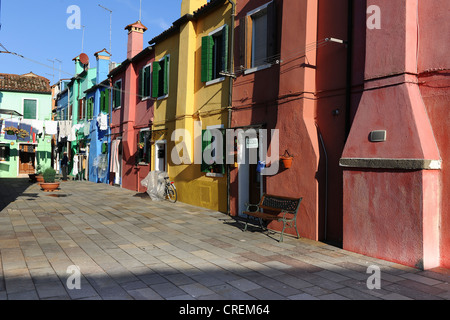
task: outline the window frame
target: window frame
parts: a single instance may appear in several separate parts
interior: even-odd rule
[[[269,23],[268,7],[275,2],[272,0],[261,6],[252,10],[247,13],[245,18],[252,20],[251,30],[246,30],[251,32],[251,53],[246,52],[247,56],[245,59],[251,58],[249,61],[251,66],[247,66],[246,70],[244,70],[244,75],[250,74],[255,72],[269,68],[273,65],[268,62],[258,65],[254,65],[254,49],[255,45],[254,40],[255,39],[254,34],[255,30],[253,24],[253,20],[252,16],[254,16],[264,11],[267,18],[267,25],[268,27]],[[268,42],[266,45],[266,50],[270,47]],[[267,32],[270,29],[267,27]],[[269,58],[267,55],[265,59]],[[246,24],[246,28],[250,28],[247,26]]]
[[[152,66],[152,62],[151,62],[141,68],[140,70],[140,74],[139,81],[140,79],[139,88],[139,94],[141,101],[144,101],[152,98],[152,71],[153,73]],[[149,68],[148,77],[148,96],[145,95],[145,71],[143,71],[147,68]]]
[[[113,87],[113,110],[119,109],[122,107],[123,101],[123,96],[122,92],[123,85],[122,87],[123,81],[122,79],[119,79],[115,81]],[[118,106],[116,106],[116,92],[119,92],[120,94],[120,105]],[[116,90],[116,86],[119,82],[120,84],[120,90],[118,91]]]
[[[152,130],[149,128],[144,128],[139,131],[138,138],[137,153],[137,157],[136,161],[137,165],[143,165],[141,166],[151,165],[152,155]],[[144,148],[147,147],[147,158],[144,157],[144,154],[141,158],[139,144],[142,142],[144,142]],[[144,141],[142,141],[141,140],[142,134],[148,132],[149,134],[147,142],[146,143],[146,139],[144,135]]]
[[[217,129],[222,132],[224,140],[222,146],[224,150],[222,155],[223,159],[223,163],[218,165],[217,160],[217,155],[215,154],[212,160],[214,160],[213,164],[209,165],[202,160],[201,171],[201,172],[206,174],[207,177],[223,177],[226,172],[226,157],[225,152],[226,144],[224,131],[225,133],[224,124],[216,125],[207,126],[205,130],[202,130],[202,158],[203,160],[203,153],[206,147],[210,145],[212,150],[217,150],[217,142],[211,140],[209,143],[205,143],[204,139],[204,135],[207,130]],[[212,167],[220,171],[223,173],[218,172],[214,172],[206,171]]]
[[[24,97],[23,99],[22,97],[22,111],[23,119],[32,120],[38,120],[39,118],[39,99],[35,98],[28,98]],[[35,115],[36,115],[34,119],[31,119],[25,118],[25,100],[35,101],[36,102],[36,106]]]
[[[9,145],[5,144],[0,144],[0,150],[4,150],[2,151],[0,151],[0,162],[9,162],[10,160],[11,148]]]
[[[208,33],[208,37],[212,37],[214,43],[214,47],[212,51],[212,56],[210,57],[212,66],[211,75],[211,79],[206,81],[201,80],[207,86],[215,84],[223,81],[227,78],[224,76],[220,76],[220,71],[228,71],[226,70],[220,70],[218,73],[216,69],[218,64],[224,58],[223,54],[224,49],[222,47],[221,53],[217,52],[217,48],[215,44],[217,40],[215,39],[220,39],[219,41],[225,42],[229,42],[229,30],[227,33],[227,39],[224,39],[225,35],[224,36],[224,31],[229,25],[225,24]],[[226,68],[228,67],[229,61],[228,57],[229,53],[229,44],[225,53],[227,60],[226,64]],[[200,67],[203,68],[203,65]],[[219,74],[219,76],[215,75]]]
[[[166,54],[160,59],[156,61],[156,60],[152,62],[152,70],[151,74],[152,79],[151,96],[153,99],[160,100],[167,99],[170,93],[170,69],[171,59],[170,54]],[[158,91],[155,96],[154,90],[153,90],[155,85],[154,78],[154,71],[155,73],[154,63],[158,63],[160,67],[161,67],[161,62],[165,60],[166,58],[168,59],[167,64],[167,70],[164,70],[167,76],[167,93],[163,94],[164,95],[159,95],[161,89],[160,88],[161,79],[160,76],[162,74],[158,74],[158,80],[157,87]],[[158,73],[161,73],[161,68],[158,71]],[[164,78],[164,73],[163,76]]]

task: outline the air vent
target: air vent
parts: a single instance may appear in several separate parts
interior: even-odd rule
[[[369,141],[372,142],[385,142],[386,140],[386,130],[374,130],[376,131],[372,131],[369,136]]]

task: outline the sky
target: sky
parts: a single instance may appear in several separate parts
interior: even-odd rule
[[[120,63],[126,59],[127,43],[127,32],[124,27],[139,20],[139,14],[140,0],[1,0],[1,18],[0,43],[4,48],[0,47],[0,51],[7,51],[21,54],[24,58],[9,54],[0,53],[0,73],[23,74],[31,72],[47,78],[53,84],[59,80],[74,77],[75,67],[72,59],[79,55],[82,51],[89,56],[91,68],[96,66],[94,53],[106,48],[109,52],[110,40],[110,13],[98,5],[101,5],[112,11],[112,61]],[[148,41],[171,26],[180,16],[181,0],[142,0],[142,17],[141,21],[148,29],[144,36],[144,47],[148,45]],[[74,12],[67,9],[73,5],[78,6],[80,10],[80,23],[84,28],[72,29],[68,27],[76,22]]]

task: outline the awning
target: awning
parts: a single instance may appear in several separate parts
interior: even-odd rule
[[[14,110],[6,109],[0,109],[0,114],[4,114],[14,116],[22,117],[23,115],[18,112]]]

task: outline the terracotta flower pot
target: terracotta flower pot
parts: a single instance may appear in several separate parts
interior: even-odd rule
[[[287,169],[291,167],[292,163],[293,157],[282,157],[280,158],[282,162],[284,167]]]
[[[37,182],[40,183],[44,182],[44,179],[42,175],[36,175],[36,177],[35,177]]]
[[[58,189],[60,185],[59,181],[54,183],[40,183],[41,188],[46,192],[52,192]]]

